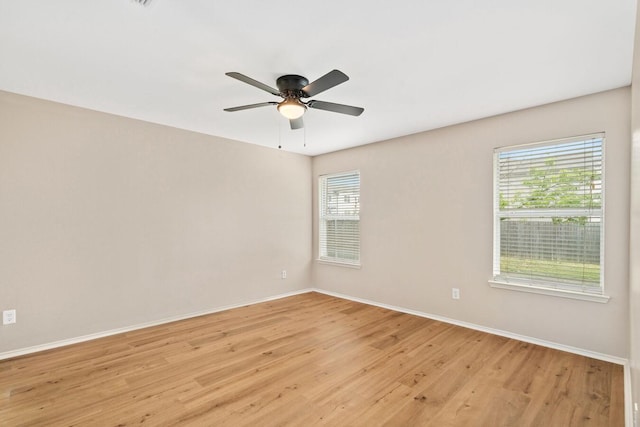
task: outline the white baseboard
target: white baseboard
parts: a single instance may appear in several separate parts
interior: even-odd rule
[[[624,367],[624,385],[626,424],[627,427],[633,426],[633,413],[631,393],[631,373],[628,359],[596,352],[496,329],[458,320],[374,301],[316,288],[308,288],[259,299],[215,308],[162,319],[77,337],[24,348],[0,353],[0,360],[7,359],[74,344],[163,324],[250,305],[279,299],[310,292],[316,292],[331,296],[414,315],[496,335],[588,357],[621,365]]]
[[[596,352],[539,339],[506,331],[496,329],[458,320],[374,301],[316,288],[307,288],[273,296],[215,308],[162,319],[86,335],[0,353],[0,360],[77,343],[163,324],[249,305],[270,301],[310,292],[317,292],[327,295],[414,315],[497,335],[576,354],[625,366],[628,365],[628,359]]]
[[[630,363],[625,363],[624,368],[624,386],[625,408],[625,427],[633,427],[634,425],[633,416],[634,418],[634,411],[632,399],[632,379]]]
[[[621,357],[610,355],[539,339],[506,331],[486,327],[471,323],[431,314],[396,306],[325,290],[314,288],[311,291],[366,304],[388,309],[399,312],[410,314],[459,326],[525,342],[571,353],[595,359],[622,365],[624,369],[625,422],[627,427],[633,427],[633,414],[631,384],[631,376],[629,360]]]
[[[299,290],[260,299],[248,301],[231,305],[222,306],[217,308],[180,315],[120,328],[113,329],[105,331],[38,345],[0,353],[0,360],[7,359],[74,344],[114,335],[163,324],[209,314],[259,303],[265,302],[314,291],[311,287],[305,289]]]
[[[353,301],[414,315],[455,325],[517,340],[546,347],[568,352],[600,360],[622,365],[628,364],[628,359],[596,352],[527,336],[475,324],[445,317],[387,304],[320,289],[312,289],[313,291],[324,294]]]

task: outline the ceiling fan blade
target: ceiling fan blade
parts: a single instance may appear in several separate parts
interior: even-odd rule
[[[307,103],[307,107],[311,108],[344,114],[355,116],[359,116],[364,110],[363,108],[327,102],[321,101],[312,100]]]
[[[226,75],[241,81],[258,88],[263,90],[276,96],[280,96],[279,91],[265,84],[251,78],[240,73],[236,72],[227,72]]]
[[[277,105],[279,103],[275,102],[265,102],[261,103],[253,104],[241,106],[229,108],[225,108],[224,111],[231,112],[239,111],[249,109],[267,106],[273,105]]]
[[[302,88],[302,90],[305,94],[304,98],[305,97],[311,97],[316,95],[342,83],[343,83],[350,79],[347,75],[338,70],[333,70]]]
[[[303,118],[301,117],[299,118],[290,120],[290,126],[292,130],[300,129],[304,127],[304,125]]]

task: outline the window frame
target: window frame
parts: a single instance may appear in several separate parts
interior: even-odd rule
[[[361,254],[360,221],[361,207],[360,203],[361,191],[361,174],[359,170],[353,170],[349,171],[340,172],[318,175],[318,192],[317,196],[318,206],[318,227],[317,231],[318,241],[318,256],[317,260],[319,263],[360,269],[361,265]],[[357,260],[323,255],[328,250],[322,245],[327,243],[326,236],[323,240],[323,229],[326,225],[325,222],[328,218],[324,214],[325,209],[323,197],[325,193],[326,185],[327,180],[333,178],[347,177],[357,175],[358,181],[358,212],[356,220],[358,225],[357,242],[357,252],[358,256]],[[327,215],[335,219],[339,219],[339,215]],[[354,220],[354,218],[348,218],[348,220]]]
[[[493,160],[493,231],[492,278],[488,281],[491,287],[588,301],[606,303],[611,298],[605,294],[604,278],[605,262],[605,181],[605,146],[606,136],[604,132],[597,133],[531,143],[499,147],[494,149]],[[601,139],[601,158],[600,195],[601,205],[599,209],[600,227],[600,240],[599,244],[600,258],[599,285],[597,289],[584,287],[579,290],[579,286],[563,284],[561,280],[556,281],[540,279],[531,279],[516,277],[506,277],[500,274],[501,245],[500,232],[501,219],[508,218],[525,217],[534,211],[538,214],[547,213],[540,216],[550,218],[553,213],[558,214],[549,209],[545,213],[543,208],[532,208],[527,211],[506,213],[500,210],[500,154],[530,148],[551,147],[569,143],[585,141],[591,139]],[[584,209],[564,212],[564,216],[570,217],[574,214],[584,213]]]

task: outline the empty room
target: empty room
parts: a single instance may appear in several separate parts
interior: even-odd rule
[[[122,0],[0,1],[0,426],[372,426],[491,427],[640,426],[640,42],[637,0],[455,1],[338,2]]]

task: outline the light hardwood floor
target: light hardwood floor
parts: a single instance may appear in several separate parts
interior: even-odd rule
[[[317,426],[547,426],[624,426],[623,370],[621,366],[422,318],[315,293],[309,293],[83,343],[0,362],[0,426],[176,426]]]

